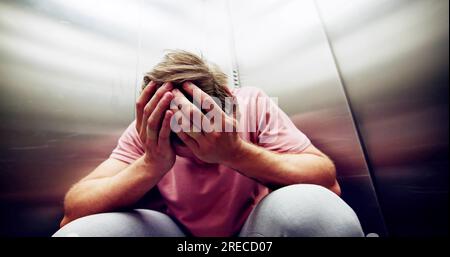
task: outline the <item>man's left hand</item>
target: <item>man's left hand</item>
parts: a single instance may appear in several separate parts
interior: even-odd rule
[[[178,121],[184,115],[185,120],[189,120],[189,124],[181,124],[182,130],[177,132],[178,137],[187,145],[197,158],[208,163],[214,163],[225,164],[238,155],[246,143],[239,137],[237,129],[237,120],[224,112],[213,99],[213,98],[204,92],[191,82],[185,82],[183,85],[183,91],[194,98],[194,102],[201,107],[207,106],[209,110],[207,114],[203,114],[199,107],[190,102],[180,90],[176,89],[172,91],[174,95],[174,101],[178,108],[174,115],[174,119]],[[198,117],[196,119],[191,117]]]

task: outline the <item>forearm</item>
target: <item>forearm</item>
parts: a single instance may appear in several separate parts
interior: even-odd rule
[[[109,177],[90,179],[81,181],[72,187],[67,194],[65,200],[65,216],[61,225],[64,225],[72,220],[92,214],[110,211],[131,205],[136,202],[158,182],[162,176],[160,172],[153,170],[152,166],[144,162],[143,158],[140,158],[120,172],[113,176]]]
[[[318,184],[328,188],[335,186],[336,181],[334,164],[325,156],[320,156],[308,153],[298,154],[276,153],[246,142],[242,142],[242,148],[231,161],[225,164],[245,175],[251,177],[265,184],[278,185],[286,185],[302,183]]]

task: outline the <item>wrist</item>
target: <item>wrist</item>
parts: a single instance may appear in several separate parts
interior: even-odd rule
[[[239,166],[243,164],[250,159],[252,155],[254,155],[257,148],[258,147],[256,147],[250,143],[245,141],[245,140],[240,139],[233,151],[230,155],[228,159],[223,162],[224,165],[230,167],[230,168],[239,170]]]
[[[161,165],[156,159],[151,157],[149,154],[145,153],[140,159],[140,164],[144,172],[147,173],[154,175],[161,175],[161,176],[168,172],[170,169],[169,167],[165,167],[168,165]]]

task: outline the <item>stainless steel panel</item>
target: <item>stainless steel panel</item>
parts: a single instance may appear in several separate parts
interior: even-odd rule
[[[106,158],[116,143],[117,137],[133,118],[136,77],[137,49],[137,5],[130,1],[54,1],[50,0],[36,1],[0,1],[0,136],[0,181],[1,235],[49,235],[56,230],[61,215],[63,196],[70,186]]]
[[[236,61],[240,76],[241,86],[253,86],[262,88],[270,97],[278,97],[278,105],[290,115],[295,124],[310,137],[313,143],[331,157],[336,163],[339,180],[342,186],[343,198],[354,208],[360,219],[366,233],[385,234],[385,230],[370,176],[347,103],[335,64],[314,1],[230,1],[230,9]]]
[[[232,59],[230,53],[230,45],[231,35],[226,0],[212,1],[194,0],[188,1],[167,0],[163,1],[146,1],[142,2],[139,32],[139,61],[137,69],[138,75],[138,79],[142,80],[143,74],[149,70],[160,61],[167,49],[183,49],[201,55],[209,61],[219,65],[224,72],[230,76],[232,73]]]
[[[318,4],[341,72],[368,155],[375,179],[381,205],[391,235],[448,235],[448,147],[449,115],[448,110],[449,2],[440,0],[415,1],[361,0],[355,1],[317,0]]]
[[[68,187],[106,158],[115,144],[118,136],[134,117],[133,101],[137,94],[142,74],[159,61],[166,49],[180,48],[202,54],[209,60],[220,65],[229,76],[234,69],[239,72],[241,85],[261,87],[271,96],[279,97],[279,104],[291,117],[296,125],[310,137],[315,145],[322,149],[335,160],[345,199],[356,211],[366,231],[384,234],[384,226],[366,163],[330,49],[313,1],[239,1],[235,0],[199,1],[124,1],[54,0],[32,1],[0,1],[0,115],[2,122],[0,126],[0,183],[1,235],[49,235],[55,230],[61,214],[63,196]]]
[[[336,163],[345,199],[357,212],[367,233],[377,233],[384,236],[384,226],[371,180],[358,140],[334,62],[313,1],[209,1],[175,1],[171,0],[158,5],[154,2],[143,2],[141,17],[152,17],[148,19],[143,18],[141,23],[138,73],[140,76],[159,61],[165,49],[184,49],[203,54],[209,60],[219,65],[230,77],[230,86],[255,86],[263,89],[272,97],[278,97],[281,108],[290,115],[297,126],[309,136],[316,145],[330,155]],[[232,69],[238,71],[240,84],[234,85]]]

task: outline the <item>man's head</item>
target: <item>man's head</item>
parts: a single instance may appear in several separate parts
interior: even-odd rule
[[[197,55],[181,50],[172,50],[165,55],[162,61],[155,66],[152,71],[145,74],[142,85],[142,90],[152,81],[156,84],[158,88],[167,82],[171,82],[175,88],[177,88],[183,91],[181,85],[185,82],[191,82],[203,91],[209,95],[220,101],[220,105],[225,112],[225,99],[233,96],[227,87],[227,76],[221,71],[217,65],[209,63]],[[171,136],[172,143],[178,149],[177,153],[181,152],[180,145],[184,145],[173,132]],[[178,154],[182,156],[186,154]]]
[[[189,81],[193,83],[203,91],[209,95],[220,99],[222,108],[223,108],[225,102],[225,98],[232,96],[226,85],[227,83],[227,76],[220,70],[218,66],[207,62],[197,55],[181,50],[172,50],[165,55],[162,61],[155,66],[152,71],[145,74],[143,81],[142,88],[143,88],[151,81],[155,82],[159,86],[166,82],[172,82],[174,86],[179,88],[184,82]]]

